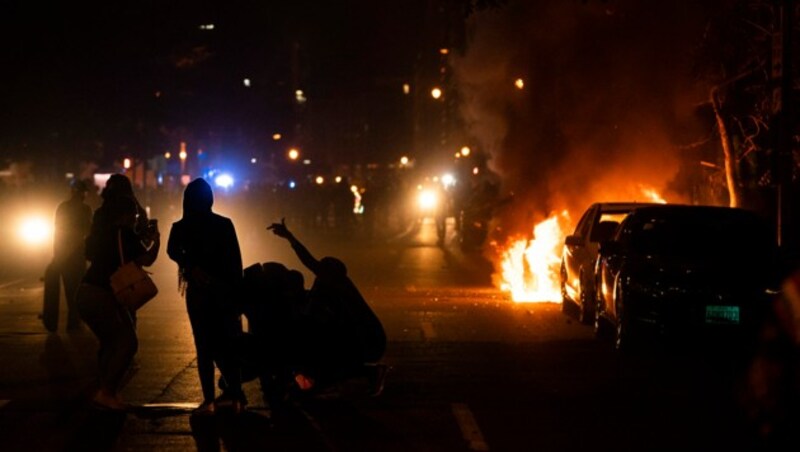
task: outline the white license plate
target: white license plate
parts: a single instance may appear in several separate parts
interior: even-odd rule
[[[708,305],[705,310],[705,322],[711,324],[740,324],[740,310],[738,306],[724,306]]]

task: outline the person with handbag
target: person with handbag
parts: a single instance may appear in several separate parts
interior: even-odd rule
[[[201,415],[211,415],[218,409],[228,409],[236,413],[241,411],[245,403],[241,387],[241,366],[236,348],[237,340],[242,333],[241,319],[238,306],[236,302],[243,278],[243,267],[240,249],[235,229],[231,220],[212,211],[213,193],[209,184],[199,177],[187,185],[183,197],[183,218],[172,224],[166,250],[170,258],[179,265],[179,287],[184,294],[197,352],[197,363],[203,399],[194,414]],[[214,365],[220,370],[225,383],[222,396],[215,400]]]
[[[138,347],[133,313],[117,299],[111,285],[112,276],[127,262],[133,262],[139,266],[150,266],[156,261],[160,246],[160,234],[153,223],[148,234],[151,243],[149,247],[144,246],[141,239],[134,231],[138,213],[138,203],[130,196],[119,196],[112,198],[107,198],[102,207],[102,215],[95,215],[95,222],[89,235],[86,239],[86,258],[91,262],[77,294],[77,301],[82,320],[87,324],[99,341],[98,360],[98,387],[91,399],[91,404],[96,408],[104,410],[123,411],[126,407],[119,394],[123,378],[130,366]]]

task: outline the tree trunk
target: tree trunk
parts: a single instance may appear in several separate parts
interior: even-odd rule
[[[713,88],[710,93],[710,99],[717,122],[724,159],[724,165],[727,187],[729,195],[729,207],[740,207],[740,202],[739,183],[735,165],[737,160],[733,154],[733,146],[730,135],[728,133],[725,121],[722,115],[718,97],[718,88]]]

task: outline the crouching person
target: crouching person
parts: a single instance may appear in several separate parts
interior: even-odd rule
[[[297,321],[297,333],[292,335],[294,342],[292,362],[295,369],[295,381],[302,391],[325,387],[349,378],[365,376],[372,380],[374,395],[380,392],[386,367],[378,363],[385,353],[387,340],[382,324],[347,274],[347,269],[343,262],[333,257],[314,258],[308,250],[288,229],[283,221],[268,227],[274,234],[287,240],[300,260],[316,277],[308,293],[306,304]]]

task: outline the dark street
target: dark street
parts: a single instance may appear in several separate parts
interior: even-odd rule
[[[0,352],[5,365],[0,373],[0,414],[6,450],[247,450],[547,450],[747,450],[751,440],[735,395],[741,370],[732,350],[717,347],[702,353],[663,347],[633,356],[620,355],[609,342],[594,339],[592,331],[561,312],[559,303],[515,304],[489,285],[486,263],[451,246],[437,247],[432,221],[388,242],[365,247],[320,243],[316,248],[344,259],[386,327],[390,344],[384,361],[391,367],[382,396],[367,397],[362,383],[356,381],[318,398],[294,400],[289,414],[274,418],[261,400],[257,381],[245,384],[250,408],[238,418],[191,418],[190,413],[200,398],[188,319],[176,289],[173,268],[168,264],[155,267],[161,294],[139,313],[140,350],[122,395],[136,406],[123,416],[89,410],[82,396],[91,380],[95,342],[89,332],[47,334],[37,316],[41,306],[41,283],[34,278],[4,282],[0,297]],[[275,250],[264,260],[280,260],[293,267],[293,257],[264,233],[263,241]]]

